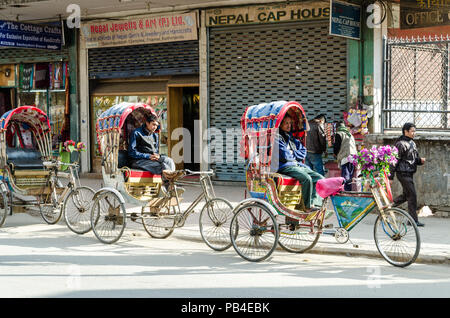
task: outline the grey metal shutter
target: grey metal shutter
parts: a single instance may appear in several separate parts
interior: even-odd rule
[[[341,119],[347,103],[347,43],[345,38],[328,36],[328,20],[314,23],[293,23],[242,27],[210,28],[209,37],[209,112],[210,126],[221,130],[224,136],[226,128],[239,128],[241,115],[247,106],[278,100],[295,100],[303,106],[307,116],[311,118],[320,113],[326,113],[327,121]],[[211,148],[213,161],[222,155],[222,163],[211,163],[216,172],[217,178],[221,180],[245,180],[243,162],[238,162],[239,154],[239,143],[236,139],[234,143],[223,144],[223,150]],[[227,162],[227,154],[235,153],[234,163]]]
[[[89,49],[89,79],[138,77],[145,76],[183,75],[199,73],[198,41],[180,41],[178,42],[158,43],[141,45],[117,47],[107,47],[103,48]]]
[[[61,60],[68,61],[69,59],[69,54],[68,49],[69,48],[65,47],[60,50],[54,50],[33,49],[11,48],[0,48],[0,64],[30,63],[46,62],[61,61]]]

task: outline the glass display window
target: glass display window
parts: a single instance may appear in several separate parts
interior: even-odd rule
[[[98,117],[105,111],[111,107],[122,102],[139,103],[144,103],[150,105],[158,115],[160,123],[160,153],[168,155],[168,141],[167,118],[167,99],[166,95],[154,95],[150,94],[148,95],[114,95],[92,96],[92,119],[91,123],[92,131],[92,143],[94,146],[93,150],[96,158],[100,156],[98,147],[95,128]]]

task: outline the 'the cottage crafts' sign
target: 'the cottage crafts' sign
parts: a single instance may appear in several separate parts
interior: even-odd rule
[[[0,20],[0,46],[11,47],[26,48],[41,49],[60,50],[62,43],[62,30],[61,26],[55,26],[34,24]]]
[[[198,40],[197,27],[197,16],[195,11],[190,13],[170,15],[154,17],[155,16],[140,17],[124,20],[108,21],[83,24],[81,27],[82,38],[84,39],[86,48],[121,46],[145,44],[163,42],[169,42],[191,40]]]
[[[228,8],[212,9],[206,10],[206,25],[211,27],[214,26],[240,25],[249,24],[275,23],[279,22],[298,21],[321,19],[329,18],[330,10],[328,1],[312,1],[308,2],[289,4],[284,3],[280,4],[247,6],[249,7]]]

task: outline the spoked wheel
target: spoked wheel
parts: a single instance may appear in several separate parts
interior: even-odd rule
[[[322,223],[321,219],[318,219],[312,222],[307,222],[303,220],[293,220],[284,224],[280,225],[280,235],[278,243],[284,249],[289,252],[296,253],[302,253],[313,248],[318,241],[321,233]]]
[[[162,239],[166,238],[171,235],[174,230],[175,226],[175,214],[170,212],[169,207],[162,209],[168,212],[151,212],[149,206],[143,207],[141,212],[143,225],[145,230],[151,237],[155,238]]]
[[[381,214],[376,219],[374,227],[374,237],[377,248],[380,253],[385,259],[389,263],[395,266],[401,267],[405,267],[413,263],[416,259],[420,250],[420,238],[419,231],[414,220],[410,217],[408,213],[400,209],[394,208],[390,208],[383,212],[385,218],[384,220]]]
[[[215,198],[205,203],[201,211],[199,221],[200,233],[205,243],[214,250],[219,251],[223,251],[229,248],[232,244],[230,238],[230,233],[229,233],[231,221],[233,214],[233,208],[230,202],[221,198]]]
[[[7,194],[3,191],[0,191],[0,227],[4,225],[9,209],[8,205],[9,205],[8,201],[9,201]],[[0,185],[0,190],[2,190],[2,188],[4,185],[2,182]]]
[[[274,216],[269,209],[260,204],[255,203],[251,203],[240,208],[236,211],[232,219],[230,227],[230,236],[232,244],[237,253],[243,258],[249,261],[257,262],[262,261],[269,257],[276,248],[279,236],[279,230]]]
[[[83,234],[89,232],[91,229],[90,213],[93,203],[93,198],[95,194],[94,190],[90,188],[85,186],[81,186],[72,190],[66,198],[63,207],[64,218],[67,225],[69,229],[78,234]]]
[[[49,185],[44,188],[43,193],[39,197],[39,205],[40,213],[45,222],[49,224],[55,224],[61,219],[62,213],[62,207],[60,203],[58,203],[58,196],[57,191],[60,192],[64,190],[55,186]]]
[[[125,208],[117,194],[111,191],[107,191],[100,193],[95,199],[91,211],[91,226],[96,237],[102,242],[108,244],[116,242],[123,234],[126,224],[126,215]]]

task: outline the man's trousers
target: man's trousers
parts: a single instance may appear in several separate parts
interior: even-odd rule
[[[418,223],[417,208],[417,196],[414,182],[413,177],[413,173],[401,172],[396,173],[398,179],[401,184],[403,189],[403,193],[399,196],[394,199],[394,206],[397,206],[405,202],[408,202],[408,212],[413,219]]]

